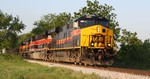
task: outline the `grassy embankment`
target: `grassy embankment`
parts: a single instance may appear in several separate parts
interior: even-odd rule
[[[25,61],[20,57],[22,56],[16,55],[0,54],[0,79],[103,79],[105,78],[101,78],[94,74],[88,75],[86,75],[80,72],[74,72],[71,70],[63,68],[53,67],[50,68],[48,67],[36,64],[29,63]]]

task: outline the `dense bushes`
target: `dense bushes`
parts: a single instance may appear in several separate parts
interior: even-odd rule
[[[150,40],[145,40],[144,43],[136,45],[132,44],[134,45],[128,45],[130,44],[126,45],[122,44],[120,50],[118,52],[116,60],[115,65],[122,67],[134,68],[141,69],[150,69],[150,62],[149,64],[150,60]]]

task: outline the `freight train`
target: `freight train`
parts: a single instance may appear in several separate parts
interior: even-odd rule
[[[31,38],[27,40],[22,42],[20,46],[19,51],[22,55],[24,58],[39,59],[52,61],[57,62],[70,62],[75,64],[94,65],[112,65],[115,54],[113,51],[114,43],[114,37],[113,30],[110,29],[109,24],[109,20],[103,17],[99,17],[95,15],[86,15],[76,19],[71,23],[65,24],[67,25],[63,26],[56,27],[47,31],[42,34],[34,36]]]

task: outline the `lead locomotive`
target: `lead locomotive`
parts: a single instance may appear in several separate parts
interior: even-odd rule
[[[76,64],[79,63],[79,64],[90,65],[110,65],[114,62],[113,61],[115,53],[113,51],[113,45],[114,41],[113,32],[108,26],[109,22],[110,21],[103,17],[99,17],[95,15],[88,15],[90,16],[85,15],[75,20],[71,23],[64,26],[54,28],[47,31],[43,34],[37,35],[23,42],[22,43],[20,46],[20,53],[21,53],[23,57],[27,58],[38,59],[49,60],[53,61],[66,62],[72,62]]]

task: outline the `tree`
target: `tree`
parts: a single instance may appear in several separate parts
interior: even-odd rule
[[[122,45],[138,45],[142,44],[142,42],[139,38],[138,40],[137,33],[136,32],[132,33],[132,32],[125,30],[127,29],[122,29],[122,35],[120,37],[119,41],[121,44]]]
[[[104,5],[100,5],[98,1],[96,0],[93,2],[92,2],[89,0],[87,0],[87,6],[84,7],[79,10],[79,12],[74,12],[74,18],[76,18],[84,15],[95,14],[99,16],[100,17],[104,17],[110,20],[110,21],[109,25],[112,30],[113,28],[115,41],[118,41],[118,39],[120,35],[120,31],[119,24],[116,20],[116,17],[117,15],[111,11],[115,10],[113,7],[106,4]]]
[[[61,13],[58,15],[54,14],[50,14],[44,15],[41,19],[41,20],[35,22],[34,25],[38,26],[32,29],[32,33],[37,34],[39,34],[50,29],[58,26],[62,26],[68,23],[71,19],[71,15],[69,12],[68,14],[64,12],[62,13]]]
[[[25,33],[23,34],[18,36],[18,44],[19,44],[24,41],[32,37],[33,36],[35,35],[32,33]]]
[[[150,43],[149,39],[148,39],[143,42],[137,37],[137,33],[136,32],[132,33],[132,32],[125,30],[127,29],[122,29],[122,34],[119,40],[121,44],[120,46],[121,46],[119,51],[118,52],[116,60],[117,66],[120,65],[122,68],[122,66],[125,67],[131,68],[146,69],[150,69],[150,64],[148,63],[150,60]]]
[[[122,29],[122,34],[119,40],[120,44],[121,42],[120,47],[121,45],[119,52],[118,50],[118,55],[117,55],[119,60],[124,61],[128,60],[133,53],[136,55],[134,52],[135,52],[135,48],[140,45],[142,45],[142,42],[139,38],[138,40],[137,33],[136,32],[132,33],[132,32],[125,30],[127,29]]]
[[[17,37],[18,33],[21,33],[21,29],[22,31],[25,27],[25,26],[22,22],[22,20],[21,22],[18,16],[16,17],[11,16],[13,15],[9,15],[6,13],[2,13],[4,12],[0,11],[0,49],[7,48],[15,48],[17,44],[18,36]]]

